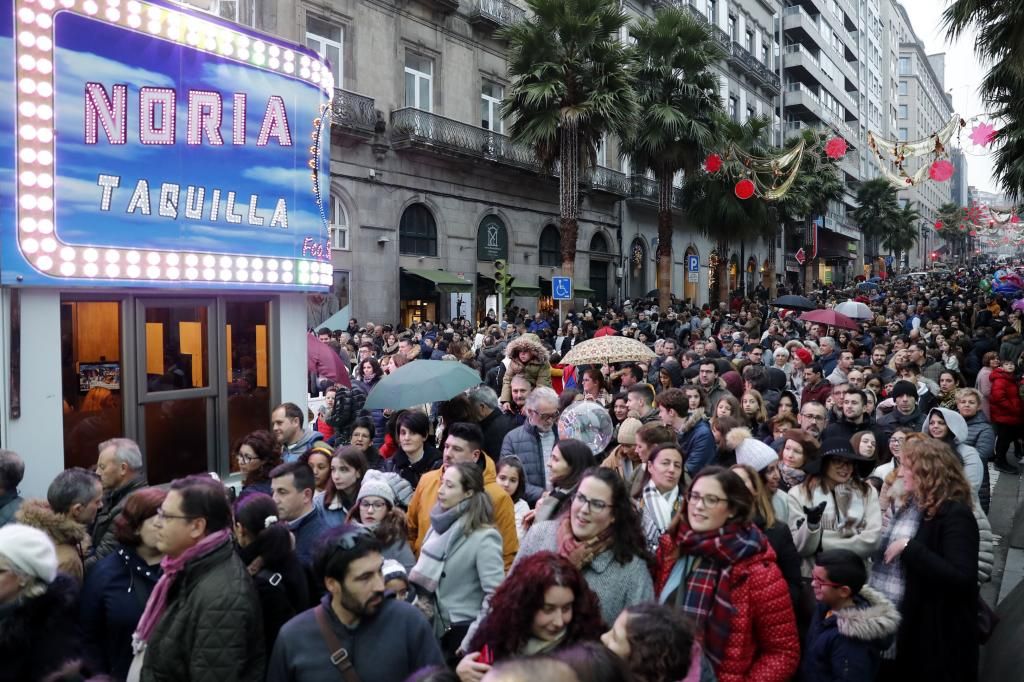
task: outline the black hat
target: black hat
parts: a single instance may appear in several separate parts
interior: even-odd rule
[[[853,463],[856,473],[862,478],[868,476],[874,467],[874,458],[867,458],[857,452],[853,448],[850,440],[842,437],[830,437],[822,443],[819,459],[821,466],[820,471],[825,472],[824,462],[828,458],[838,457],[848,460]]]
[[[894,399],[904,395],[913,396],[916,400],[918,397],[918,391],[916,386],[909,381],[901,380],[895,383],[891,396]]]

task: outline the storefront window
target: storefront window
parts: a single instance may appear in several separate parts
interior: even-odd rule
[[[228,443],[230,448],[239,439],[251,431],[268,428],[271,408],[268,323],[269,319],[269,304],[265,301],[247,302],[226,302],[225,307],[226,360],[228,431]],[[237,460],[229,456],[230,471],[237,471]]]
[[[147,390],[153,392],[198,388],[209,386],[208,315],[208,306],[201,304],[182,303],[165,305],[147,305],[145,309],[145,339]]]
[[[208,413],[210,400],[206,398],[177,399],[144,404],[143,409],[145,453],[149,483],[163,483],[181,477],[209,470],[208,455],[209,442]]]
[[[64,457],[66,467],[93,467],[96,463],[99,443],[124,434],[122,397],[121,330],[121,303],[114,301],[78,301],[64,300],[61,306],[62,374]]]

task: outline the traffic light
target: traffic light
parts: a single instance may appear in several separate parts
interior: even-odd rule
[[[514,278],[507,271],[507,263],[502,258],[494,261],[495,271],[494,279],[497,293],[501,294],[506,301],[509,297]]]

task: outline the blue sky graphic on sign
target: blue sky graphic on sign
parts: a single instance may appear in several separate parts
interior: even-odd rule
[[[0,277],[4,284],[140,286],[325,290],[332,280],[327,229],[314,190],[312,164],[319,170],[324,203],[328,201],[329,119],[320,120],[333,88],[329,71],[314,53],[207,15],[156,2],[76,0],[17,2],[5,1],[0,24],[0,63],[17,96],[0,105],[0,157],[9,161],[1,167],[0,229],[4,229]]]

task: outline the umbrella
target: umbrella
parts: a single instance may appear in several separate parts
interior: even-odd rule
[[[562,363],[576,366],[623,362],[648,361],[656,357],[654,352],[640,341],[626,337],[614,335],[595,338],[579,343],[562,358]]]
[[[873,319],[874,316],[869,307],[862,302],[853,300],[849,300],[835,305],[835,311],[853,319]]]
[[[1012,308],[1013,310],[1024,311],[1024,299],[1018,299],[1013,303]]]
[[[451,399],[465,390],[481,384],[480,374],[460,362],[450,361],[417,360],[406,364],[381,379],[371,391],[364,405],[365,410],[384,409],[401,409],[426,403],[431,403]]]
[[[875,282],[869,281],[859,283],[857,286],[858,289],[866,290],[867,289],[876,289],[880,286]]]
[[[348,370],[338,354],[329,346],[320,341],[313,335],[307,333],[307,372],[315,373],[317,377],[325,378],[351,389],[351,382]]]
[[[797,310],[803,310],[808,311],[816,309],[817,305],[812,301],[806,297],[795,295],[786,295],[778,298],[771,302],[772,306]]]
[[[853,330],[857,330],[858,326],[856,322],[848,317],[834,310],[814,310],[803,313],[799,319],[804,321]]]

